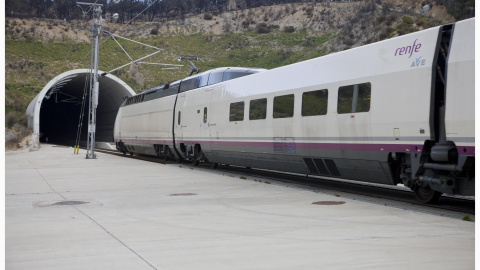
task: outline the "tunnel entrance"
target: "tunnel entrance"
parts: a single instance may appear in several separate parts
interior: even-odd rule
[[[88,119],[89,109],[88,105],[90,81],[90,70],[86,69],[74,70],[59,75],[47,84],[44,88],[35,98],[30,104],[27,109],[27,113],[29,120],[29,126],[34,130],[34,138],[39,142],[45,142],[63,145],[74,146],[76,139],[85,91],[85,103],[84,107],[80,141],[80,146],[86,146],[86,142],[88,133]],[[109,74],[99,78],[99,100],[97,110],[96,137],[96,147],[102,146],[102,144],[113,142],[113,131],[115,120],[119,107],[125,99],[135,94],[133,90],[126,84],[115,76]]]

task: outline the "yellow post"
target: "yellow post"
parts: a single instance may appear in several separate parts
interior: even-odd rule
[[[74,147],[74,155],[76,152],[76,144]]]
[[[77,156],[79,152],[79,145],[77,145],[77,154],[76,152]]]

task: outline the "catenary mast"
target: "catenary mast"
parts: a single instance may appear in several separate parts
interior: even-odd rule
[[[87,148],[86,159],[96,159],[95,148],[96,119],[96,112],[98,104],[99,92],[98,70],[99,60],[99,39],[102,32],[102,8],[103,4],[81,2],[77,2],[78,5],[85,5],[90,6],[93,10],[92,35],[92,43],[91,62],[90,85],[89,106],[88,129],[87,144]]]

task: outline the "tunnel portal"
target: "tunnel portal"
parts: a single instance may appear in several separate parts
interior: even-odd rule
[[[80,146],[86,146],[88,130],[90,75],[90,69],[80,69],[66,72],[59,75],[49,82],[36,97],[32,100],[27,109],[28,121],[29,127],[33,129],[34,139],[38,142],[45,142],[63,145],[75,145],[85,91],[85,103],[83,113],[83,117],[80,140]],[[98,147],[105,143],[109,143],[113,142],[113,131],[115,120],[119,107],[125,99],[135,94],[135,93],[128,85],[118,78],[112,75],[108,74],[104,76],[99,76],[99,98],[97,110],[97,116],[95,140]]]

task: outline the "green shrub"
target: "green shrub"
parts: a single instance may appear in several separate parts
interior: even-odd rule
[[[414,20],[410,17],[406,15],[405,14],[402,18],[403,23],[410,25],[412,25],[414,22]]]

